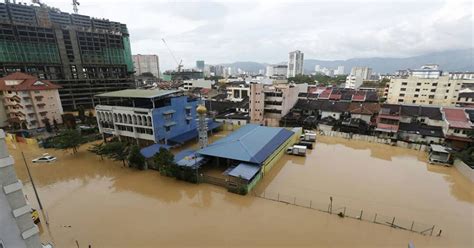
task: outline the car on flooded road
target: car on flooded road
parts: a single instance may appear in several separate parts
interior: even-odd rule
[[[56,161],[57,158],[53,156],[50,156],[50,155],[46,153],[44,154],[40,157],[36,158],[31,161],[34,163],[49,163],[55,161]]]

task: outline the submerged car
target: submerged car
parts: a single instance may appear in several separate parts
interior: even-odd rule
[[[56,160],[56,157],[52,156],[50,156],[50,155],[46,153],[42,155],[42,156],[32,160],[33,163],[47,163],[52,162]]]

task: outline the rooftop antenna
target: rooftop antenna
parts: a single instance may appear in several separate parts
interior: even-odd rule
[[[77,1],[79,0],[73,0],[72,3],[73,1],[72,6],[73,4],[73,10],[75,14],[78,14],[78,6],[81,4]]]

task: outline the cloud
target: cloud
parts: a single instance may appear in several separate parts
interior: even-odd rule
[[[176,57],[183,60],[186,66],[194,66],[194,60],[202,59],[211,64],[237,61],[280,62],[287,60],[288,52],[296,49],[303,50],[306,58],[325,59],[344,59],[356,57],[388,56],[401,57],[417,55],[429,52],[473,47],[473,24],[472,3],[468,1],[346,1],[163,1],[141,0],[128,1],[120,0],[81,0],[80,13],[122,22],[128,25],[131,36],[133,53],[159,54],[162,68],[168,69],[176,66],[172,57],[160,39],[165,38]],[[68,1],[58,0],[43,0],[48,4],[60,8],[64,11],[69,11],[73,8]]]

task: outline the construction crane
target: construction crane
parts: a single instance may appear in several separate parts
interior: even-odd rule
[[[182,60],[181,60],[178,62],[177,58],[175,56],[172,51],[169,47],[164,38],[162,40],[165,45],[173,58],[175,61],[177,65],[177,72],[180,72],[182,67],[183,67],[182,62]]]
[[[78,6],[81,4],[77,1],[79,0],[72,0],[73,10],[75,14],[78,14]]]

